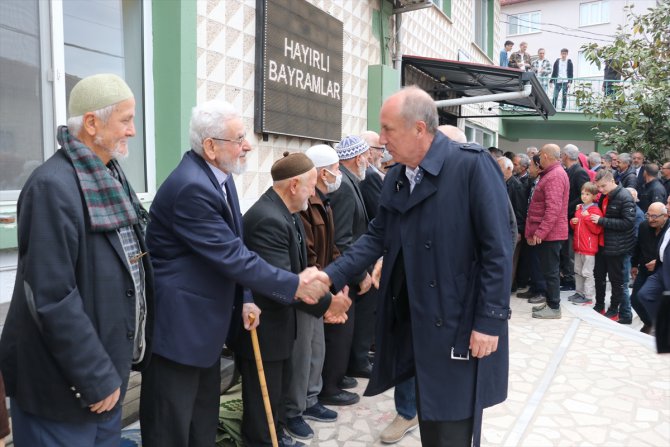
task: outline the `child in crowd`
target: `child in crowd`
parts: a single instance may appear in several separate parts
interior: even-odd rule
[[[599,235],[603,232],[603,227],[592,222],[591,215],[602,216],[602,212],[594,202],[598,193],[597,186],[591,182],[585,182],[581,189],[581,199],[583,203],[578,205],[574,217],[569,221],[574,231],[573,245],[575,254],[574,266],[576,293],[568,298],[573,304],[586,305],[591,304],[595,295],[595,282],[594,277],[595,255],[598,250]]]

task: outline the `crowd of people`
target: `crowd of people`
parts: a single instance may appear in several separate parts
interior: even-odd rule
[[[191,109],[190,149],[159,188],[147,214],[117,161],[128,154],[128,139],[134,136],[135,95],[117,75],[101,74],[82,79],[70,91],[67,126],[58,127],[59,150],[28,178],[17,204],[19,262],[12,299],[0,341],[0,367],[9,399],[15,446],[119,446],[122,405],[132,368],[141,371],[140,420],[143,446],[212,446],[219,426],[220,362],[224,344],[233,350],[242,379],[243,412],[240,441],[249,446],[298,446],[315,435],[308,421],[335,422],[339,415],[332,407],[358,403],[357,378],[369,378],[366,395],[376,395],[394,387],[397,417],[381,432],[381,442],[394,443],[419,426],[423,445],[480,446],[483,409],[506,400],[509,364],[508,330],[510,291],[534,304],[533,318],[561,318],[559,290],[575,290],[571,302],[588,306],[620,324],[632,323],[631,303],[644,323],[643,332],[653,332],[660,298],[670,276],[661,265],[670,234],[667,230],[670,165],[645,164],[643,154],[583,154],[573,145],[529,148],[525,154],[506,153],[466,142],[464,133],[454,126],[440,126],[433,98],[419,87],[406,87],[385,100],[380,111],[380,131],[346,136],[333,147],[319,143],[302,152],[286,153],[270,167],[272,184],[243,216],[233,176],[244,172],[251,147],[240,112],[224,101],[207,101]],[[607,276],[613,288],[607,308],[605,292]],[[631,296],[628,289],[631,275],[635,281]]]
[[[17,203],[18,267],[12,299],[0,341],[0,367],[10,401],[14,446],[119,446],[122,407],[131,369],[141,371],[140,419],[142,442],[146,447],[212,446],[216,437],[219,413],[221,351],[225,345],[232,349],[242,378],[243,415],[240,441],[249,446],[295,446],[314,435],[308,421],[335,422],[337,406],[355,404],[361,397],[349,390],[357,385],[357,378],[369,378],[366,394],[375,395],[395,386],[396,419],[380,433],[382,442],[396,442],[419,425],[423,445],[463,445],[480,444],[483,409],[506,400],[508,373],[508,327],[512,261],[511,224],[503,179],[495,162],[481,146],[466,143],[464,133],[454,126],[438,126],[438,112],[429,93],[410,86],[387,98],[380,110],[381,131],[346,136],[334,147],[318,144],[304,152],[286,153],[271,168],[272,185],[243,216],[233,176],[244,172],[251,147],[241,114],[226,102],[208,101],[193,108],[190,123],[190,148],[156,193],[148,213],[140,203],[118,160],[128,155],[128,140],[134,136],[135,95],[117,75],[101,74],[81,79],[69,93],[67,126],[58,127],[59,150],[31,174]],[[462,213],[452,213],[443,203],[453,203]],[[369,352],[374,345],[374,368]]]
[[[568,101],[568,92],[573,82],[575,69],[572,59],[568,58],[569,50],[565,48],[560,49],[560,57],[556,58],[553,63],[546,57],[546,52],[545,48],[539,48],[535,57],[528,52],[528,42],[520,42],[518,51],[514,51],[514,41],[506,40],[499,56],[499,66],[508,67],[534,73],[547,94],[549,94],[550,85],[553,86],[552,105],[556,108],[560,94],[561,99],[561,110],[565,112]],[[616,89],[615,82],[621,79],[621,73],[612,67],[606,60],[604,66],[604,80],[602,88],[605,95],[612,95]]]
[[[648,334],[652,332],[665,282],[662,266],[664,252],[670,236],[667,231],[670,188],[670,163],[659,165],[645,161],[642,152],[620,153],[611,150],[602,156],[597,151],[585,155],[572,143],[561,148],[554,144],[548,144],[539,149],[530,146],[524,154],[504,153],[495,147],[488,149],[497,159],[506,181],[507,190],[520,233],[515,245],[512,293],[534,305],[532,317],[544,319],[561,318],[560,291],[575,291],[567,300],[576,305],[592,305],[595,311],[620,324],[631,324],[634,309],[644,324],[640,331]],[[606,284],[608,278],[611,285],[610,305],[606,306]]]

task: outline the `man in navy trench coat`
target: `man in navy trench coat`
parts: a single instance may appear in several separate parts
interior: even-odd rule
[[[381,141],[398,163],[387,175],[381,195],[378,213],[365,234],[341,257],[325,268],[334,289],[341,289],[351,277],[383,255],[384,261],[381,278],[376,333],[376,356],[372,376],[365,395],[375,395],[415,375],[422,445],[479,445],[482,409],[506,400],[508,377],[508,328],[512,254],[507,200],[503,178],[493,158],[477,144],[457,144],[437,131],[438,117],[432,98],[420,88],[408,87],[388,98],[381,108]]]

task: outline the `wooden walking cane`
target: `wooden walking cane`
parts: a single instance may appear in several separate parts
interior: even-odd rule
[[[272,445],[274,447],[278,447],[278,443],[275,426],[273,418],[271,406],[268,393],[262,360],[256,328],[250,330],[253,349],[258,373],[264,406],[268,423]],[[249,322],[252,326],[256,318],[256,317],[253,313],[249,313]]]

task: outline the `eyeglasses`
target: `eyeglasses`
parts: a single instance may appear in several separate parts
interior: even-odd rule
[[[666,215],[663,214],[655,215],[647,213],[645,214],[645,218],[655,220],[660,218]]]
[[[246,139],[246,135],[244,135],[236,139],[229,139],[221,138],[209,137],[210,139],[220,141],[230,142],[235,143],[238,145],[242,145],[243,143]]]

